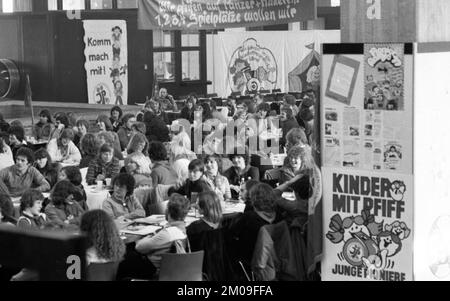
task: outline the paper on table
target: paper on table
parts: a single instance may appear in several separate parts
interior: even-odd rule
[[[136,219],[135,222],[143,224],[147,224],[152,225],[158,224],[158,225],[165,221],[166,219],[165,215],[154,215],[144,218]]]
[[[242,213],[245,211],[245,207],[246,207],[245,203],[229,203],[227,202],[223,208],[223,214]]]
[[[123,233],[136,235],[140,235],[143,236],[156,233],[156,231],[160,230],[162,228],[159,226],[155,226],[151,225],[147,226],[141,225],[131,225],[124,229],[120,231]]]

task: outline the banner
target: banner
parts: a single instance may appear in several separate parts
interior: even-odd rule
[[[220,33],[212,37],[212,42],[214,46],[213,57],[208,58],[208,64],[215,66],[208,71],[208,78],[212,79],[213,85],[208,88],[223,97],[227,97],[233,92],[240,92],[241,94],[252,93],[262,90],[280,89],[285,92],[302,92],[311,89],[317,90],[320,82],[320,45],[326,41],[331,42],[340,42],[340,31],[309,31],[287,32],[267,32],[254,32]]]
[[[249,27],[264,26],[312,20],[316,18],[316,0],[139,0],[138,11],[138,28],[142,30],[155,30],[159,29],[168,30],[210,30],[234,27]]]
[[[326,255],[322,263],[322,279],[326,281],[343,280],[411,281],[413,277],[413,176],[387,173],[380,173],[342,169],[336,169],[322,168],[324,188],[323,192],[324,222],[325,239],[324,243]]]
[[[85,33],[84,41],[85,45],[85,53],[86,61],[85,66],[87,77],[88,95],[90,104],[126,105],[128,99],[127,50],[127,31],[126,22],[122,20],[84,20],[83,22]]]

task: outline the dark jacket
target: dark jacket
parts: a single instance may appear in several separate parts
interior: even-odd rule
[[[79,169],[86,168],[89,166],[90,162],[96,159],[96,156],[92,155],[83,155],[81,160],[80,162]]]
[[[194,109],[193,107],[190,111],[189,109],[186,105],[182,110],[180,115],[180,119],[185,119],[189,121],[191,123],[193,123],[194,119]]]
[[[252,260],[252,270],[255,275],[256,281],[272,281],[276,280],[285,281],[304,281],[306,278],[306,271],[304,262],[305,252],[305,246],[304,242],[299,245],[297,244],[302,241],[301,236],[297,230],[293,231],[294,236],[300,235],[300,240],[295,239],[295,248],[290,229],[285,221],[276,224],[263,226],[259,232]]]
[[[48,163],[43,169],[39,168],[39,167],[36,163],[36,168],[45,178],[50,185],[50,187],[53,187],[58,181],[58,174],[62,167],[61,164],[57,163]]]
[[[282,137],[280,140],[280,145],[285,146],[286,144],[286,136],[289,131],[294,128],[298,128],[300,127],[296,119],[294,117],[287,120],[281,122],[282,133]]]
[[[151,120],[146,120],[145,125],[146,123],[146,130],[147,128],[146,136],[149,142],[153,141],[168,142],[169,140],[169,130],[166,124],[160,118],[153,114]]]
[[[225,171],[223,175],[228,179],[230,185],[240,185],[243,178],[244,182],[245,182],[251,179],[260,181],[260,177],[258,168],[247,165],[245,170],[244,171],[240,176],[234,166]],[[237,192],[236,192],[232,189],[231,191],[233,200],[234,199],[238,199],[239,196]]]
[[[133,131],[128,129],[124,126],[121,126],[117,132],[119,139],[120,144],[122,151],[126,149],[131,138]]]
[[[191,199],[192,192],[193,193],[199,193],[209,191],[211,191],[210,187],[207,183],[203,178],[199,179],[199,180],[194,182],[188,179],[184,185],[177,189],[173,188],[169,189],[168,194],[169,196],[174,193],[177,193],[185,196],[189,199]]]
[[[209,225],[202,219],[199,220],[194,222],[187,227],[187,234],[189,239],[191,239],[193,235],[194,236],[206,231],[216,230],[214,228]]]
[[[254,211],[248,211],[241,215],[235,223],[230,226],[230,233],[233,239],[233,249],[236,251],[234,255],[236,257],[235,260],[242,260],[248,265],[250,264],[259,232],[260,228],[271,223],[262,218]]]

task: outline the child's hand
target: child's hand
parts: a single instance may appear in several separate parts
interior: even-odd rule
[[[105,176],[103,174],[99,174],[96,179],[98,180],[96,181],[101,181],[105,180]]]

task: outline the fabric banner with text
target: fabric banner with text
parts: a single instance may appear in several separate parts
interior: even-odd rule
[[[251,27],[290,23],[316,19],[316,0],[139,0],[138,11],[138,28],[142,30],[154,30],[158,29],[169,30],[210,30],[235,27]]]
[[[92,104],[126,105],[128,101],[128,87],[127,62],[128,58],[127,43],[127,28],[125,20],[83,20],[85,35],[84,39],[85,47],[85,52],[86,61],[85,66],[87,77],[87,83],[89,103]]]

